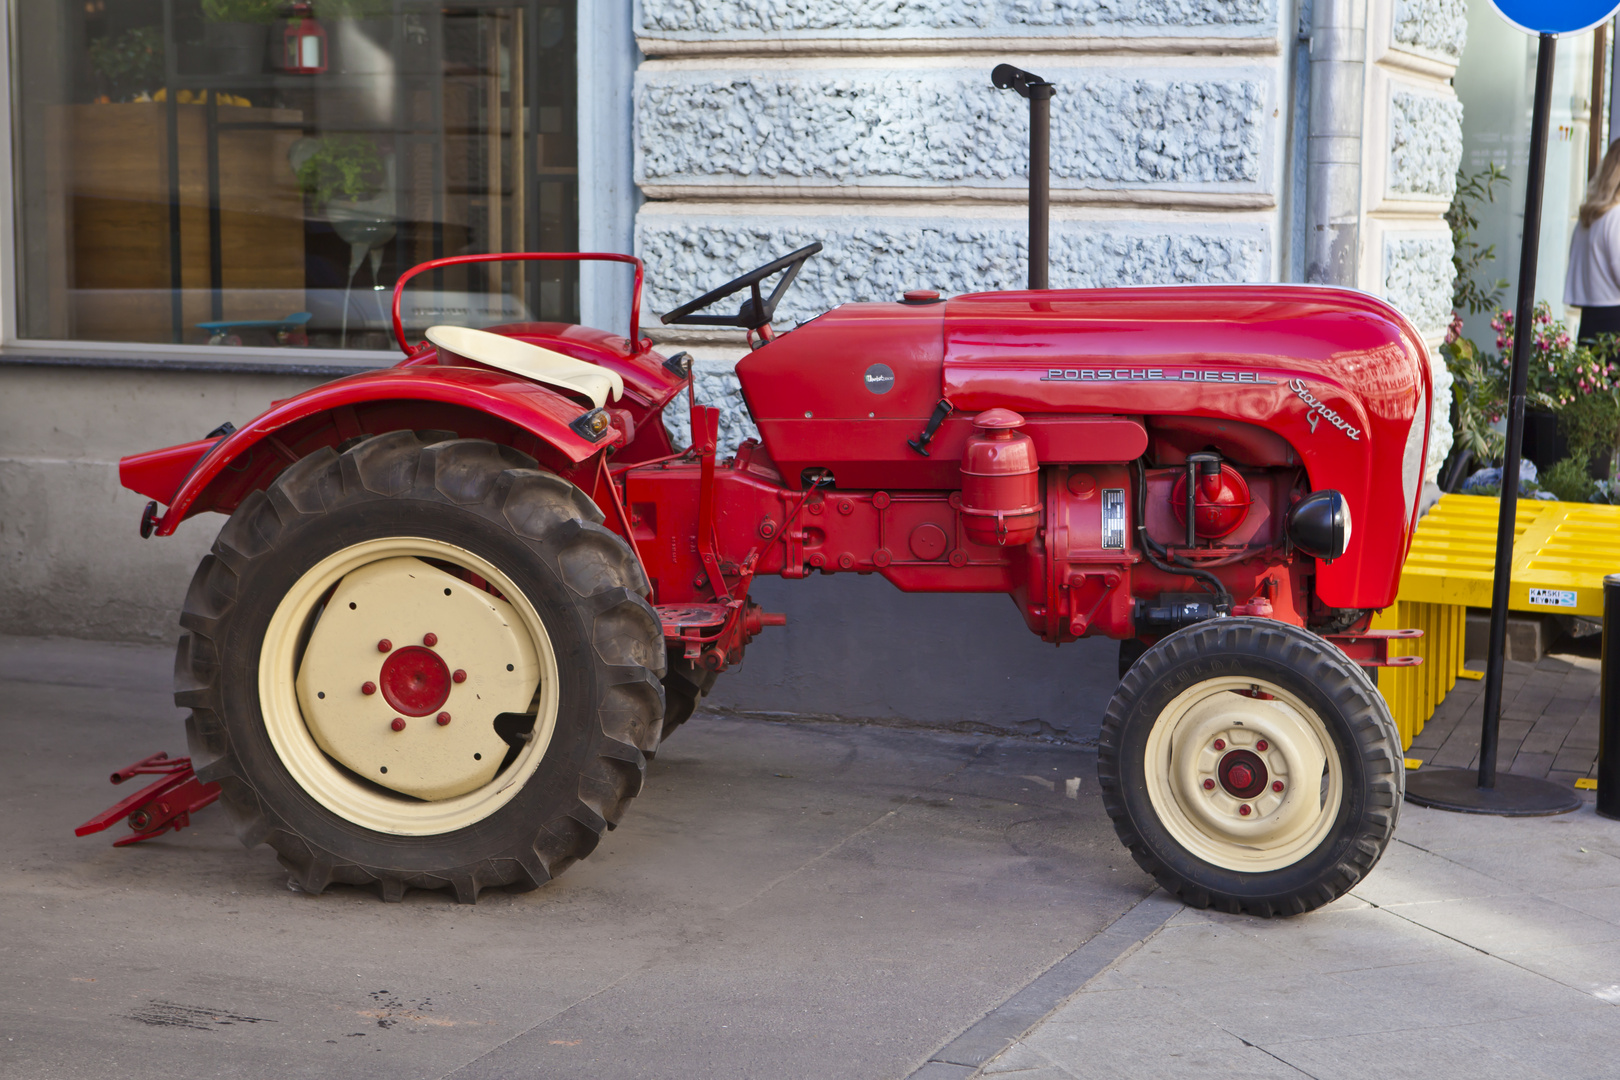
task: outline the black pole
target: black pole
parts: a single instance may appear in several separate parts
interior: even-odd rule
[[[1620,819],[1620,621],[1620,577],[1619,573],[1604,578],[1604,613],[1601,655],[1601,681],[1600,742],[1597,767],[1597,813],[1606,817]]]
[[[1539,35],[1536,83],[1514,331],[1506,444],[1502,476],[1478,772],[1459,769],[1421,770],[1408,779],[1406,796],[1412,802],[1441,809],[1517,816],[1563,813],[1582,805],[1573,790],[1543,779],[1508,774],[1498,777],[1496,768],[1509,599],[1530,346],[1534,336],[1534,296],[1556,38],[1550,34]]]
[[[1044,290],[1049,288],[1050,147],[1050,101],[1055,91],[1051,84],[1042,82],[1029,85],[1030,124],[1029,205],[1029,290]]]
[[[1484,695],[1478,785],[1483,788],[1495,787],[1506,635],[1530,348],[1534,338],[1533,318],[1541,212],[1556,40],[1552,34],[1539,35],[1536,83],[1514,331],[1506,439],[1501,488]]]
[[[1008,64],[999,64],[992,70],[991,79],[997,89],[1013,89],[1029,101],[1030,117],[1028,288],[1032,290],[1049,289],[1050,145],[1050,102],[1055,93],[1055,86],[1038,76]]]

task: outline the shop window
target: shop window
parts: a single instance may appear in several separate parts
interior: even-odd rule
[[[1501,306],[1513,308],[1521,249],[1538,40],[1504,21],[1485,0],[1469,2],[1467,44],[1453,83],[1464,110],[1462,172],[1473,175],[1493,164],[1507,172],[1508,183],[1497,187],[1495,200],[1475,207],[1481,223],[1476,235],[1479,244],[1495,246],[1495,260],[1478,274],[1482,280],[1508,279],[1510,285],[1502,294]],[[1557,44],[1535,294],[1537,301],[1547,301],[1561,314],[1568,252],[1591,165],[1588,154],[1590,125],[1593,119],[1592,80],[1594,34],[1561,37]],[[1468,335],[1480,344],[1494,342],[1495,331],[1489,328],[1490,313],[1465,318]]]
[[[31,0],[16,5],[13,70],[17,125],[13,140],[17,193],[17,324],[10,332],[17,339],[361,349],[390,348],[388,303],[397,277],[415,263],[441,256],[484,252],[572,250],[578,235],[573,0],[465,0],[431,4],[410,0]],[[417,333],[437,321],[476,326],[578,317],[577,274],[563,264],[459,266],[412,281],[405,306],[406,325]]]

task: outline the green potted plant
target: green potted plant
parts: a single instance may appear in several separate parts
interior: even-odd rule
[[[214,73],[229,75],[251,75],[263,72],[268,45],[270,24],[276,16],[281,0],[200,0],[204,20],[204,45],[212,61],[210,65]]]
[[[1451,415],[1454,437],[1448,465],[1441,475],[1444,490],[1455,490],[1472,463],[1481,466],[1501,459],[1505,438],[1497,426],[1503,412],[1502,385],[1494,365],[1487,364],[1487,354],[1464,333],[1464,314],[1475,316],[1496,310],[1508,283],[1505,279],[1488,280],[1483,275],[1495,258],[1494,246],[1482,245],[1474,238],[1480,223],[1476,208],[1483,202],[1493,202],[1496,187],[1507,182],[1506,172],[1493,163],[1473,175],[1458,171],[1455,197],[1445,216],[1452,235],[1454,273],[1453,317],[1440,352],[1453,381]]]
[[[1609,334],[1590,344],[1576,344],[1564,323],[1553,317],[1548,303],[1536,305],[1526,396],[1527,416],[1533,408],[1547,418],[1557,436],[1556,441],[1544,438],[1540,446],[1532,446],[1527,435],[1527,449],[1539,449],[1544,459],[1535,463],[1549,477],[1549,487],[1571,501],[1584,501],[1593,482],[1609,480],[1614,453],[1620,442],[1620,364],[1617,360],[1617,339]],[[1504,400],[1515,327],[1512,314],[1502,310],[1491,323],[1498,331],[1497,344],[1503,351],[1495,365],[1498,393]]]
[[[126,101],[159,88],[164,81],[165,59],[162,31],[159,27],[137,27],[115,36],[104,37],[91,41],[88,50],[92,68],[102,81],[104,95],[109,102]]]
[[[382,249],[396,233],[393,175],[390,161],[384,158],[373,139],[363,135],[337,134],[316,138],[299,139],[288,154],[300,186],[311,195],[318,209],[324,213],[339,237],[350,245],[351,257],[345,293],[340,344],[346,345],[349,311],[348,294],[358,270],[369,254],[374,286],[382,263]]]

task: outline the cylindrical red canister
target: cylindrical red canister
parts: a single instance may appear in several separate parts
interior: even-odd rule
[[[1195,496],[1196,536],[1205,539],[1216,539],[1226,536],[1236,530],[1248,516],[1252,502],[1250,490],[1240,473],[1229,465],[1220,464],[1218,474],[1211,463],[1210,471],[1199,474]],[[1186,523],[1186,475],[1177,479],[1171,495],[1172,508],[1178,523],[1184,527]]]
[[[996,408],[978,414],[973,421],[976,429],[967,441],[961,466],[962,480],[961,505],[964,533],[973,541],[984,545],[1020,546],[1031,542],[1036,536],[1041,508],[1038,484],[1039,461],[1031,437],[1016,430],[1024,424],[1024,417],[1008,409]]]

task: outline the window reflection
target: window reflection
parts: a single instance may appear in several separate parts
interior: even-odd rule
[[[364,349],[389,348],[387,309],[393,283],[405,268],[430,258],[467,253],[574,248],[576,217],[572,3],[562,2],[423,3],[412,0],[39,0],[17,7],[20,338]],[[416,331],[438,320],[482,326],[515,319],[576,317],[577,289],[571,266],[454,267],[412,285],[405,320]]]

